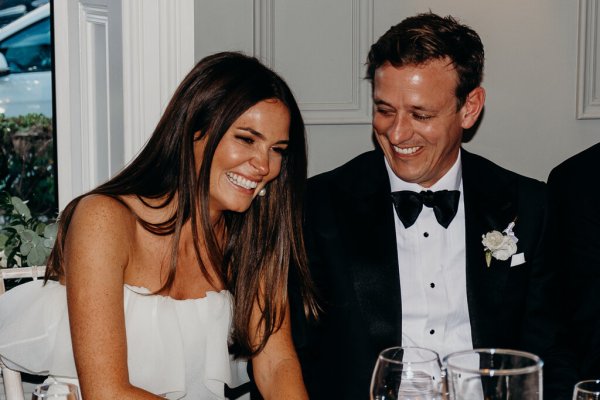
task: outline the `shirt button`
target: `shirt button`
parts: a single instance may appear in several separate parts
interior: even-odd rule
[[[428,236],[429,238],[429,233],[428,232],[424,232],[423,236],[427,238]]]
[[[432,329],[429,331],[430,335],[432,335],[436,332],[434,331],[436,330]]]
[[[431,282],[433,283],[430,283],[430,287],[433,288],[435,288],[435,283]]]

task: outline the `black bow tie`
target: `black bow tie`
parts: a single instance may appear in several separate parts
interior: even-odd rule
[[[424,205],[433,209],[437,221],[445,228],[447,228],[457,213],[460,195],[460,192],[456,190],[450,191],[446,190],[436,191],[423,191],[419,193],[411,191],[399,191],[391,193],[392,198],[395,209],[398,216],[406,229],[414,224]]]

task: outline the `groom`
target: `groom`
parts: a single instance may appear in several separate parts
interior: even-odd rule
[[[476,32],[452,18],[428,13],[410,17],[393,27],[372,46],[368,58],[367,78],[372,82],[374,105],[372,127],[379,149],[361,155],[333,171],[316,176],[309,181],[306,214],[306,243],[310,264],[324,310],[319,320],[307,326],[295,326],[305,381],[312,399],[368,399],[371,374],[380,350],[396,345],[428,347],[444,356],[454,351],[485,347],[526,350],[540,355],[551,366],[555,327],[549,316],[553,274],[542,261],[546,215],[545,184],[513,173],[461,148],[463,132],[476,124],[484,106],[485,92],[481,85],[485,50]],[[543,393],[549,399],[553,390]]]

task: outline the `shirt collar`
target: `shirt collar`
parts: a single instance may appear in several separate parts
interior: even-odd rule
[[[461,186],[462,178],[461,152],[460,150],[457,158],[453,165],[442,178],[429,188],[425,188],[418,184],[404,181],[395,174],[391,168],[386,158],[384,156],[387,171],[390,182],[391,192],[406,190],[418,192],[425,190],[430,190],[434,191],[441,190],[460,190]]]

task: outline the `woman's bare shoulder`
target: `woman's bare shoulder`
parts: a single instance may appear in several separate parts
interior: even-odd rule
[[[83,197],[79,202],[74,212],[70,223],[68,236],[72,236],[76,235],[80,239],[94,240],[114,242],[124,240],[129,243],[135,233],[135,227],[136,219],[131,209],[123,202],[116,198],[104,195],[93,194]]]
[[[135,216],[125,201],[119,199],[114,197],[100,194],[93,194],[83,197],[78,203],[73,216],[73,222],[77,221],[86,222],[93,222],[97,224],[103,224],[107,222],[112,225],[119,225],[133,223],[135,222]]]
[[[111,196],[93,194],[83,197],[76,206],[66,233],[64,252],[65,256],[64,264],[67,275],[83,273],[93,276],[97,279],[101,276],[111,276],[116,268],[122,270],[127,266],[131,251],[131,245],[135,238],[135,217],[126,205]]]

